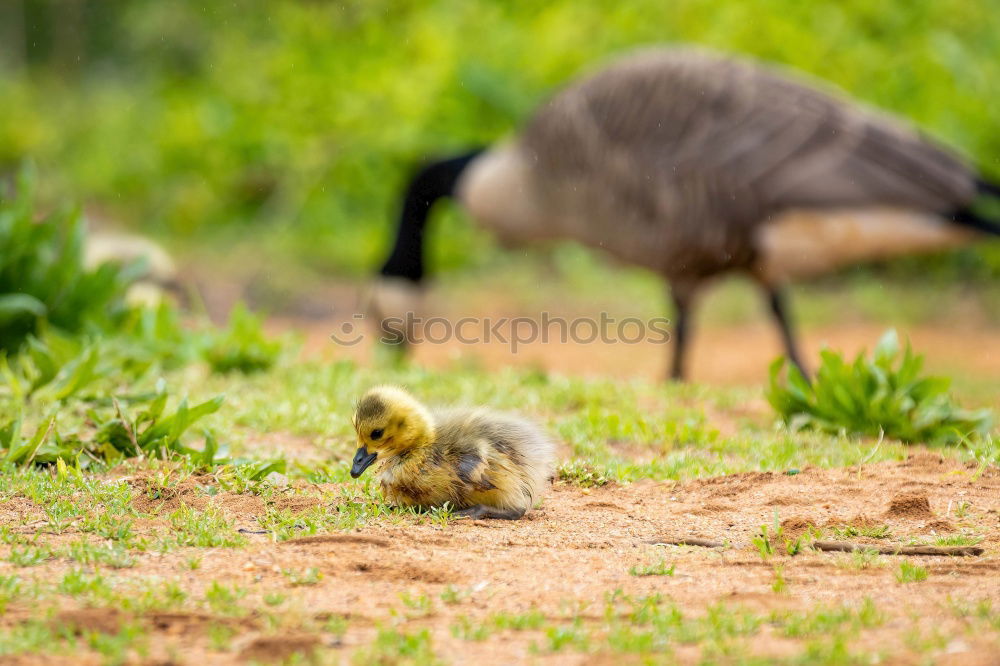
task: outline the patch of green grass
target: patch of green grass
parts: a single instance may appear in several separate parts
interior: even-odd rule
[[[540,629],[544,624],[546,620],[545,615],[537,609],[533,609],[520,614],[508,613],[500,613],[492,615],[489,619],[489,623],[493,625],[497,630],[504,630],[523,631]]]
[[[573,460],[560,465],[557,470],[557,478],[558,480],[582,487],[601,487],[606,485],[612,481],[606,473],[600,470],[590,463],[579,460]]]
[[[275,606],[279,606],[285,602],[288,598],[284,593],[276,592],[269,592],[262,597],[266,605],[274,607]]]
[[[238,303],[230,313],[228,327],[214,335],[213,341],[204,355],[213,370],[225,373],[235,371],[246,373],[258,372],[271,369],[285,346],[281,341],[268,338],[263,331],[263,319],[249,311],[243,303]]]
[[[785,568],[784,565],[775,565],[773,569],[773,579],[771,587],[772,591],[778,594],[781,594],[785,592],[787,587],[787,582],[784,575]]]
[[[324,620],[321,627],[323,631],[333,636],[335,640],[341,639],[347,631],[350,622],[347,618],[337,614],[332,614]]]
[[[212,508],[201,511],[192,508],[185,504],[167,516],[171,527],[170,533],[162,537],[162,541],[176,547],[188,547],[211,548],[219,547],[232,548],[240,548],[246,545],[247,541],[245,537],[237,532],[235,526],[218,509]]]
[[[809,427],[828,432],[846,432],[879,437],[883,435],[907,442],[959,443],[970,434],[986,435],[992,426],[993,416],[989,410],[968,411],[957,407],[948,394],[949,380],[942,377],[921,377],[922,357],[913,353],[908,343],[902,351],[895,330],[890,330],[879,340],[870,359],[859,353],[853,363],[845,362],[841,355],[831,350],[821,351],[821,364],[812,383],[807,381],[795,367],[788,367],[786,379],[781,380],[781,372],[786,360],[782,358],[772,364],[767,398],[779,415],[793,428]]]
[[[973,546],[977,545],[983,541],[983,537],[979,535],[954,534],[935,538],[932,544],[938,546]]]
[[[837,566],[844,568],[859,570],[863,570],[874,567],[879,568],[886,566],[886,560],[879,554],[878,550],[871,548],[864,548],[862,549],[853,551],[849,554],[837,560]]]
[[[434,605],[432,599],[426,595],[418,595],[414,596],[406,592],[402,592],[399,596],[404,606],[412,612],[407,616],[412,617],[421,617],[430,615],[434,613]]]
[[[93,533],[104,539],[129,543],[135,535],[133,528],[134,523],[133,519],[123,519],[121,515],[108,512],[102,512],[85,519],[81,526],[81,531]]]
[[[668,567],[664,559],[660,559],[657,563],[645,566],[634,566],[629,569],[630,575],[638,577],[653,576],[673,576],[675,572],[675,564],[671,563]]]
[[[855,526],[846,525],[832,528],[834,535],[839,538],[851,538],[860,536],[878,539],[890,538],[892,535],[891,530],[888,525]]]
[[[7,606],[21,595],[23,588],[23,584],[21,578],[15,575],[0,575],[0,614],[5,613]]]
[[[6,627],[0,628],[0,656],[13,655],[67,655],[87,648],[85,641],[74,639],[69,632],[56,630],[52,627],[51,623],[40,619],[32,619],[22,623],[15,623]]]
[[[896,580],[901,583],[921,582],[927,579],[928,573],[926,569],[907,560],[903,560],[900,564],[898,569],[895,574]]]
[[[104,545],[94,544],[85,540],[81,539],[70,543],[63,551],[64,556],[76,562],[84,564],[99,564],[118,569],[134,567],[136,561],[135,556],[130,553],[127,548],[119,544],[108,543]]]
[[[859,607],[844,606],[829,608],[821,606],[804,612],[777,611],[771,614],[770,623],[779,628],[784,635],[790,638],[799,638],[832,634],[846,628],[854,632],[879,626],[885,622],[885,614],[878,610],[871,598],[866,598]]]
[[[318,567],[310,567],[303,570],[284,569],[282,572],[285,577],[293,587],[317,585],[324,577]]]
[[[454,637],[462,640],[479,642],[488,639],[493,633],[493,629],[488,623],[476,623],[466,616],[461,614],[450,627],[450,632]]]
[[[460,590],[449,583],[440,594],[440,599],[447,605],[454,605],[458,604],[468,596],[468,593]]]
[[[74,597],[84,597],[90,599],[109,599],[113,593],[109,580],[99,573],[89,573],[81,568],[73,568],[66,572],[58,583],[57,588],[59,593]]]
[[[547,642],[546,649],[551,652],[558,652],[569,649],[578,652],[585,652],[589,650],[591,640],[589,631],[579,623],[568,625],[561,625],[546,628],[544,632]]]
[[[432,666],[443,663],[435,653],[430,632],[426,629],[410,633],[389,629],[380,629],[372,644],[352,654],[351,662],[356,666],[380,666],[384,664],[395,664],[411,666],[425,665]]]
[[[702,645],[707,650],[728,651],[732,641],[755,634],[765,619],[721,604],[709,606],[702,615],[687,615],[674,603],[665,601],[662,596],[631,597],[619,591],[608,597],[604,613],[607,644],[616,652],[645,654],[669,652],[675,643]],[[571,627],[565,630],[572,635]],[[575,633],[581,632],[577,626]]]
[[[227,586],[213,580],[204,594],[205,603],[214,611],[223,615],[241,616],[246,613],[245,609],[239,605],[240,600],[247,595],[247,590],[236,586]]]
[[[13,548],[7,557],[6,560],[15,566],[20,567],[32,567],[40,564],[55,557],[54,551],[47,546],[42,545],[40,546],[32,546],[24,548]]]
[[[237,633],[236,629],[226,624],[217,622],[211,622],[207,629],[208,638],[213,650],[221,652],[226,652],[230,650],[233,639]]]

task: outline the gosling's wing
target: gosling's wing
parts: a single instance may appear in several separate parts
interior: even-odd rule
[[[485,448],[490,444],[485,440],[480,440],[475,443],[475,446],[459,455],[456,469],[459,480],[473,490],[481,492],[492,490],[497,488],[489,476],[489,459]]]
[[[966,204],[974,195],[974,174],[960,159],[895,121],[762,66],[694,51],[652,50],[629,57],[563,91],[539,110],[522,134],[522,145],[537,163],[536,174],[547,185],[538,189],[563,193],[559,205],[575,205],[581,226],[604,214],[607,233],[632,233],[648,243],[665,224],[680,232],[699,227],[702,233],[756,225],[775,212],[789,207],[891,205],[933,212],[948,212]]]

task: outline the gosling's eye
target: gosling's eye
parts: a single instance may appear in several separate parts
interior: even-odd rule
[[[380,439],[384,433],[384,429],[373,429],[370,434],[370,438],[374,441]]]

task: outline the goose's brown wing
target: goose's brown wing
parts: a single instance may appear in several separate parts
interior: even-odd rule
[[[974,174],[959,158],[886,117],[850,104],[832,95],[757,65],[692,51],[655,50],[631,56],[568,88],[542,107],[527,126],[520,141],[535,162],[541,192],[568,192],[556,205],[573,206],[582,225],[605,224],[604,234],[634,235],[661,251],[676,236],[681,245],[713,247],[728,255],[740,252],[752,228],[786,208],[890,205],[942,213],[965,205],[974,194]]]

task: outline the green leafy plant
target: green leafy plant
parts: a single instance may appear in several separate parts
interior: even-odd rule
[[[269,339],[263,332],[261,319],[248,310],[244,304],[240,303],[235,306],[231,312],[228,327],[217,335],[205,354],[206,359],[216,372],[228,372],[235,371],[250,373],[266,370],[273,366],[282,350],[282,341]]]
[[[766,525],[761,525],[760,533],[752,538],[752,543],[756,548],[762,560],[766,561],[768,559],[774,554],[774,549],[772,545],[771,540],[768,534],[768,529]]]
[[[965,410],[955,405],[948,394],[949,380],[941,377],[921,377],[922,357],[913,353],[908,343],[902,350],[895,330],[888,330],[879,341],[869,359],[861,354],[851,363],[846,362],[841,355],[830,350],[821,351],[821,365],[812,384],[794,367],[788,366],[786,376],[781,375],[786,359],[780,358],[771,364],[768,400],[780,416],[794,428],[806,427],[828,432],[847,432],[872,436],[884,435],[909,442],[957,443],[970,433],[987,433],[993,422],[990,410]]]
[[[83,465],[96,460],[108,462],[122,458],[141,456],[160,458],[188,456],[197,464],[207,467],[223,462],[215,458],[218,447],[210,436],[206,437],[206,447],[201,451],[182,445],[182,437],[196,421],[218,410],[224,399],[220,396],[191,407],[183,399],[172,413],[165,412],[168,396],[164,384],[160,382],[154,395],[145,408],[134,417],[129,417],[115,400],[112,415],[103,415],[94,409],[88,410],[88,416],[95,429],[93,436],[83,440],[76,434],[61,435],[55,428],[56,416],[48,417],[30,437],[22,435],[23,423],[20,414],[0,428],[0,461],[23,466],[35,463],[75,462],[81,460]]]
[[[41,326],[38,333],[27,336],[19,352],[9,359],[0,349],[0,373],[13,396],[20,401],[62,402],[74,397],[92,398],[110,390],[112,384],[124,382],[133,383],[156,371],[177,368],[200,357],[205,347],[206,332],[182,327],[176,309],[165,302],[154,308],[138,308],[129,311],[116,326],[115,330],[97,334],[71,335],[47,325]]]

